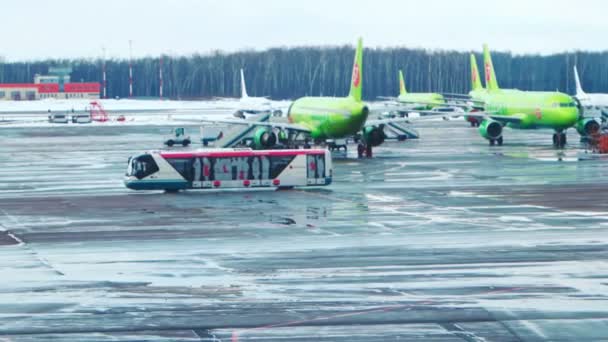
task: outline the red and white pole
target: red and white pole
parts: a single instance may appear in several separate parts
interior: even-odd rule
[[[106,52],[105,48],[102,48],[103,52],[102,71],[102,83],[103,91],[102,98],[106,99],[107,97],[107,84],[106,65]]]
[[[163,98],[163,58],[161,54],[159,61],[159,96],[162,101]]]
[[[132,40],[129,40],[129,96],[130,98],[133,97],[133,77],[132,58]]]

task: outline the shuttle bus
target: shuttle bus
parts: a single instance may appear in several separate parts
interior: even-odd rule
[[[269,150],[233,149],[203,149],[195,151],[157,151],[149,152],[129,158],[126,176],[124,182],[127,187],[134,190],[155,190],[176,191],[188,189],[207,189],[288,188],[310,186],[326,186],[332,183],[332,161],[330,152],[325,149]]]

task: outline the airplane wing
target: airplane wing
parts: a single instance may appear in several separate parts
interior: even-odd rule
[[[500,123],[505,124],[511,123],[518,124],[522,122],[523,118],[519,114],[511,115],[502,115],[490,112],[469,112],[465,113],[459,113],[458,117],[465,115],[468,117],[475,118],[480,122],[484,120],[489,119],[500,122]]]

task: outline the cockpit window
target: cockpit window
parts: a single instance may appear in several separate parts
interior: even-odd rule
[[[145,154],[131,159],[128,165],[127,176],[133,176],[137,178],[137,179],[141,179],[159,171],[158,167],[152,156],[148,154]]]
[[[569,103],[560,103],[560,107],[565,108],[567,108],[576,107],[576,103],[572,102],[567,102]]]

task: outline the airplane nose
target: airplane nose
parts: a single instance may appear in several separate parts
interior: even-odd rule
[[[361,111],[362,115],[366,117],[368,116],[369,112],[369,108],[368,106],[364,106]]]

